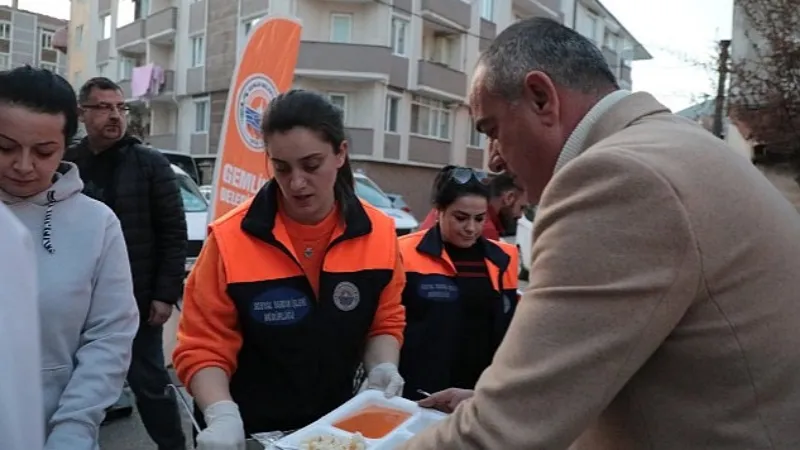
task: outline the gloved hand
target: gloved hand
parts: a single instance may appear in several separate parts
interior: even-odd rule
[[[245,436],[243,422],[240,415],[238,406],[234,402],[227,400],[223,400],[210,405],[204,410],[204,415],[207,426],[204,430],[199,433],[197,437],[197,450],[245,450]]]
[[[404,380],[399,373],[397,366],[392,363],[387,362],[379,364],[370,370],[366,379],[360,388],[359,392],[370,389],[382,390],[387,398],[390,398],[401,394],[404,386]]]

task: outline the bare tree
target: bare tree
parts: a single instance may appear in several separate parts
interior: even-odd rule
[[[757,144],[756,152],[764,162],[792,162],[796,169],[800,169],[800,0],[736,0],[735,5],[742,20],[734,26],[742,26],[746,40],[733,41],[738,47],[729,68],[731,75],[728,108],[729,116],[739,127],[746,138]]]

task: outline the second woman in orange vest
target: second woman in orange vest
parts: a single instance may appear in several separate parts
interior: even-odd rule
[[[400,372],[405,380],[404,397],[416,400],[421,398],[419,391],[436,392],[452,387],[473,389],[484,368],[488,367],[507,329],[516,306],[518,281],[518,252],[514,245],[482,238],[483,225],[487,217],[489,189],[471,168],[447,166],[437,177],[434,188],[434,202],[439,214],[437,225],[430,229],[401,237],[399,243],[408,281],[402,297],[408,322],[400,362]]]
[[[404,383],[396,368],[406,320],[400,298],[405,282],[392,219],[355,197],[341,112],[324,97],[307,91],[289,91],[271,101],[261,127],[274,176],[255,197],[213,223],[207,240],[187,283],[173,361],[179,377],[190,390],[207,427],[197,437],[198,449],[233,450],[243,448],[246,434],[300,428],[320,418],[353,396],[356,371],[362,362],[368,374],[365,387],[384,390],[388,396],[399,394]]]

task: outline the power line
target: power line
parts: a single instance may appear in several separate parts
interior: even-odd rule
[[[399,11],[410,16],[417,17],[427,22],[447,29],[458,34],[475,37],[481,40],[490,42],[495,38],[488,38],[461,28],[439,22],[423,15],[404,8],[399,7],[393,4],[388,3],[383,0],[373,0],[375,3],[386,6],[395,11]],[[609,68],[614,69],[619,69],[625,67],[631,68],[623,64],[618,64],[614,65],[609,65]]]

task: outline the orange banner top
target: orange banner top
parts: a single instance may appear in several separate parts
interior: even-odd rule
[[[280,17],[266,17],[252,30],[235,69],[230,88],[222,127],[214,176],[214,189],[209,220],[213,221],[256,194],[270,177],[262,136],[260,130],[262,117],[270,100],[291,87],[300,46],[301,25],[293,19]]]

